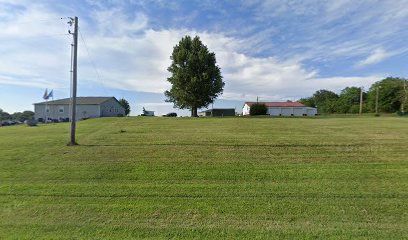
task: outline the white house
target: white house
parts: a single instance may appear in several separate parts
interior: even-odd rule
[[[125,114],[125,109],[119,104],[118,100],[114,97],[77,97],[77,101],[76,116],[77,120],[81,119],[101,117],[124,116]],[[70,113],[70,106],[71,100],[69,98],[37,103],[34,104],[35,119],[39,121],[52,120],[65,121],[69,121]]]
[[[303,104],[296,102],[259,102],[261,104],[265,104],[267,108],[267,114],[273,116],[316,116],[317,114],[317,109],[312,107],[308,107]],[[251,106],[257,103],[257,102],[245,102],[244,106],[243,107],[243,115],[249,115]]]

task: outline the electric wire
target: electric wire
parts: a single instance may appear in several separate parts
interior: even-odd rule
[[[84,45],[87,55],[87,57],[93,68],[95,72],[98,79],[98,81],[101,85],[103,89],[105,96],[107,93],[107,91],[104,80],[101,77],[97,67],[96,66],[96,65],[92,59],[90,55],[90,52],[88,47],[84,38],[81,30],[79,28],[79,33],[81,40]]]

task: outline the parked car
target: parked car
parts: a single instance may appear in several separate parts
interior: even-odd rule
[[[4,121],[2,124],[2,126],[9,126],[16,125],[16,122],[10,120],[8,121]]]
[[[165,114],[167,115],[163,115],[163,117],[177,117],[177,113],[173,112],[169,113]]]
[[[23,122],[29,126],[36,126],[38,122],[38,121],[34,119],[29,119],[31,120],[26,120]]]

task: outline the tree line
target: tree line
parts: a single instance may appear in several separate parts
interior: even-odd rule
[[[371,85],[368,91],[362,91],[363,105],[362,113],[372,113],[377,112],[376,109],[378,106],[378,112],[389,113],[405,113],[408,109],[408,84],[407,79],[395,77],[388,77]],[[346,87],[338,94],[332,91],[323,89],[316,91],[311,97],[299,99],[299,102],[311,107],[317,107],[319,113],[359,113],[361,88],[359,87]]]
[[[34,117],[34,112],[30,111],[16,112],[12,114],[10,114],[0,109],[0,121],[5,121],[7,120],[24,122],[26,120],[33,119]]]

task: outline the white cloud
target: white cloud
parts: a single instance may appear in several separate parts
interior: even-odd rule
[[[381,48],[377,48],[365,59],[361,61],[357,64],[358,67],[362,67],[374,64],[376,64],[392,56],[394,54],[386,52],[385,50]]]
[[[325,88],[336,90],[352,85],[363,85],[367,86],[375,81],[379,80],[382,76],[344,77],[320,78],[317,70],[307,70],[298,59],[281,60],[275,57],[261,58],[251,57],[239,52],[245,49],[248,43],[244,40],[239,40],[219,34],[174,29],[157,31],[148,28],[143,35],[137,38],[106,38],[100,39],[97,35],[90,39],[91,51],[98,56],[98,65],[111,65],[102,69],[102,76],[109,79],[109,86],[114,88],[129,89],[138,91],[161,93],[170,88],[166,80],[169,74],[166,70],[171,62],[169,58],[173,46],[185,35],[199,35],[208,48],[216,53],[217,61],[221,68],[226,84],[222,99],[250,100],[260,96],[265,99],[281,99],[305,96],[312,93],[318,89]],[[116,59],[115,63],[111,59]]]
[[[290,56],[298,53],[310,60],[323,62],[332,60],[336,61],[340,58],[353,59],[360,59],[368,55],[372,54],[372,50],[386,46],[388,51],[398,54],[405,52],[403,40],[406,35],[406,23],[408,19],[408,0],[385,1],[367,0],[356,1],[350,0],[326,1],[317,0],[297,1],[262,0],[243,0],[242,4],[253,12],[260,25],[269,23],[271,27],[277,29],[275,35],[267,34],[258,37],[263,38],[263,43],[276,39],[280,36],[286,36],[289,41],[280,53],[271,44],[268,50],[277,52],[281,55]]]
[[[90,20],[80,17],[80,27],[92,60],[98,69],[100,77],[96,76],[93,64],[89,61],[84,44],[80,39],[79,46],[79,79],[96,85],[102,84],[106,87],[144,92],[161,93],[171,87],[166,80],[169,75],[166,69],[170,64],[170,57],[173,47],[185,35],[199,35],[204,43],[215,53],[226,83],[224,94],[221,98],[240,100],[253,100],[257,97],[276,100],[306,96],[321,88],[336,90],[352,85],[367,86],[382,76],[340,77],[321,78],[317,69],[309,69],[304,66],[301,58],[294,56],[283,59],[277,56],[265,57],[258,57],[248,54],[259,43],[252,38],[240,39],[217,33],[179,29],[151,29],[148,25],[148,18],[143,14],[136,14],[131,19],[120,9],[115,9],[96,11],[89,13]],[[52,18],[57,19],[45,29],[50,34],[64,34],[67,28],[57,18],[58,14],[51,10],[38,5],[30,5],[29,9],[14,16],[17,22],[26,23],[11,25],[7,21],[0,24],[4,31],[0,37],[1,42],[0,49],[3,58],[8,60],[0,65],[0,83],[38,87],[54,86],[56,88],[64,88],[69,81],[69,40],[67,36],[43,37],[44,29],[39,28],[36,19]],[[385,55],[380,51],[376,57],[367,58],[367,63],[371,63]],[[348,47],[353,51],[352,44],[343,46]],[[302,9],[298,14],[304,14]],[[7,14],[4,10],[1,14]]]

